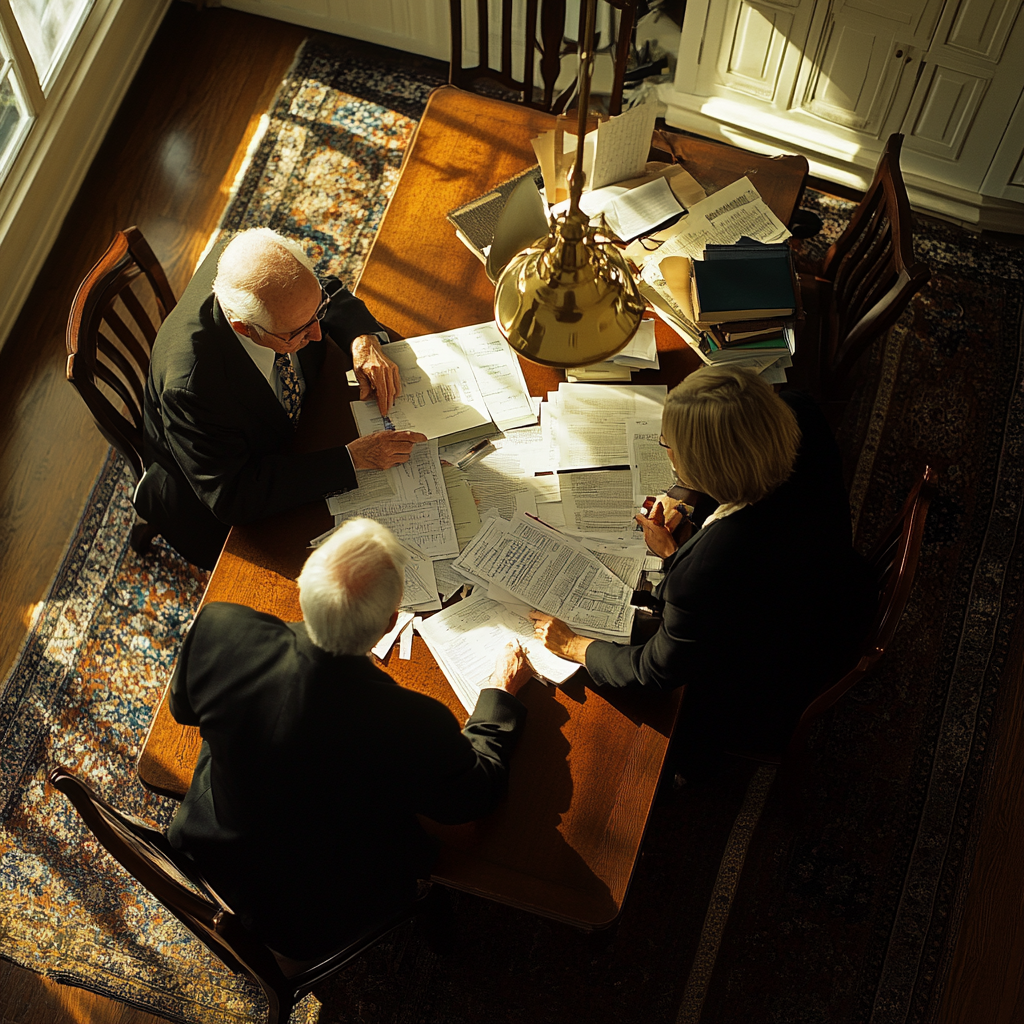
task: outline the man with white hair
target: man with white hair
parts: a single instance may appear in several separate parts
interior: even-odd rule
[[[410,431],[381,431],[342,446],[296,454],[291,444],[304,397],[324,366],[327,339],[337,344],[359,381],[361,399],[375,393],[380,411],[385,414],[402,388],[397,368],[382,351],[388,336],[362,302],[351,295],[334,276],[318,279],[305,252],[295,242],[265,228],[247,230],[215,248],[199,269],[160,329],[152,352],[145,403],[145,473],[134,495],[135,509],[193,564],[212,568],[231,525],[256,521],[302,503],[357,486],[356,469],[385,469],[409,459],[412,446],[426,436]]]
[[[524,653],[511,645],[500,654],[488,688],[482,689],[473,714],[462,731],[450,711],[436,700],[400,686],[370,660],[368,650],[394,625],[402,595],[406,551],[387,527],[363,518],[349,521],[309,557],[297,582],[304,622],[290,623],[239,605],[211,603],[203,607],[185,641],[170,686],[170,708],[179,723],[199,726],[203,742],[192,783],[167,833],[170,843],[191,857],[220,896],[273,950],[296,959],[310,959],[341,945],[374,920],[410,902],[417,878],[427,878],[438,847],[416,820],[417,813],[450,825],[488,815],[505,792],[509,758],[524,722],[526,710],[515,695],[532,674]]]

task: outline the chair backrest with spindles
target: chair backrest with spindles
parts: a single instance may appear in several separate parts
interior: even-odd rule
[[[138,228],[131,227],[117,233],[109,248],[80,286],[73,301],[67,327],[67,377],[84,399],[104,437],[125,457],[137,481],[143,472],[143,417],[145,388],[151,353],[158,328],[176,303],[165,273]]]
[[[930,501],[937,488],[937,474],[927,465],[910,492],[901,511],[876,543],[868,558],[878,584],[879,598],[876,614],[863,644],[857,664],[838,682],[822,692],[805,710],[792,736],[786,757],[791,761],[802,751],[809,731],[815,720],[828,710],[871,670],[891,643],[903,614],[912,588],[923,538],[926,517]]]
[[[821,360],[822,392],[834,391],[869,344],[895,323],[911,298],[928,280],[931,272],[925,264],[914,259],[910,205],[899,164],[903,135],[896,133],[889,138],[876,169],[875,178],[842,234],[830,248],[822,263],[821,276],[832,283],[832,302]]]
[[[490,10],[495,0],[450,0],[451,51],[450,84],[472,91],[480,80],[489,80],[520,96],[523,105],[552,113],[562,113],[575,91],[576,80],[555,93],[563,55],[576,52],[576,45],[565,41],[566,0],[501,0],[500,23],[495,68],[490,65],[492,26]],[[612,86],[608,111],[613,115],[621,113],[623,87],[635,16],[635,0],[609,0],[611,6],[618,9]],[[474,22],[478,63],[470,67],[464,66],[464,25],[468,30],[467,47],[471,46]],[[583,39],[586,4],[581,1],[578,39]]]

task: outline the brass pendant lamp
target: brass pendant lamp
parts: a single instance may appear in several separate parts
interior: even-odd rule
[[[513,257],[497,279],[494,306],[495,322],[512,348],[527,359],[546,366],[563,367],[580,366],[607,360],[629,342],[639,326],[645,306],[624,256],[611,241],[598,241],[598,234],[610,234],[591,227],[587,216],[579,209],[585,176],[583,170],[584,140],[592,74],[596,11],[596,0],[587,0],[586,24],[580,59],[580,85],[576,157],[570,178],[570,208],[552,222],[548,236]]]

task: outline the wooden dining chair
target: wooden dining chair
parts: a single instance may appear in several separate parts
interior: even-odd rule
[[[576,79],[556,95],[555,90],[563,56],[577,52],[577,43],[565,41],[566,0],[501,0],[500,33],[498,68],[489,66],[491,23],[488,0],[450,0],[451,58],[449,82],[460,88],[475,92],[481,82],[495,83],[511,93],[518,94],[524,106],[556,114],[562,113],[575,92]],[[605,0],[619,12],[614,54],[613,82],[609,100],[609,114],[621,114],[623,89],[634,24],[636,0]],[[479,64],[464,66],[463,26],[465,13],[475,18]],[[585,3],[581,2],[578,40],[583,36]],[[534,79],[539,70],[540,82]]]
[[[794,365],[796,379],[820,399],[836,402],[843,395],[852,368],[869,346],[895,323],[914,294],[929,280],[930,270],[924,263],[914,259],[910,203],[898,163],[903,137],[897,133],[889,137],[870,186],[839,238],[829,249],[820,264],[805,265],[799,279],[802,305],[807,315],[799,329]]]
[[[286,1022],[295,1003],[313,988],[330,978],[394,929],[414,917],[431,913],[443,895],[432,889],[403,910],[384,917],[347,944],[314,961],[295,961],[278,954],[254,936],[215,892],[190,861],[171,847],[164,833],[137,818],[118,811],[66,768],[56,766],[48,776],[51,785],[66,795],[102,846],[144,887],[235,973],[245,974],[258,984],[269,1002],[267,1024]]]
[[[825,687],[803,712],[785,750],[766,754],[729,751],[738,756],[776,765],[791,765],[797,762],[805,749],[810,730],[821,716],[830,709],[870,672],[888,648],[896,632],[912,588],[920,551],[928,507],[937,485],[937,473],[928,466],[913,486],[901,510],[877,542],[867,558],[875,577],[879,595],[876,613],[855,665],[836,682]]]
[[[125,459],[136,484],[144,472],[143,447],[144,396],[152,347],[159,326],[177,303],[165,274],[148,243],[136,226],[118,232],[103,256],[80,285],[73,301],[66,330],[67,378],[86,402],[100,432]],[[132,531],[131,544],[136,551],[144,553],[156,531],[140,520]]]

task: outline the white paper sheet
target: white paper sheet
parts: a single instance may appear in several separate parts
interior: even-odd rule
[[[499,654],[510,641],[519,640],[524,648],[537,675],[544,680],[559,683],[563,682],[576,672],[580,666],[555,656],[534,638],[532,622],[485,595],[475,593],[425,620],[417,628],[466,710],[472,713],[481,689],[488,685]]]
[[[629,470],[562,473],[558,478],[566,527],[583,532],[608,534],[616,537],[627,536],[636,530],[635,517],[637,510],[633,495],[632,476]]]
[[[681,255],[701,260],[706,244],[733,244],[743,235],[764,243],[782,242],[792,234],[764,202],[748,178],[744,177],[709,196],[691,208],[688,215],[679,222],[677,231],[653,253],[659,260],[672,255]]]
[[[395,626],[372,648],[372,653],[382,660],[387,656],[398,636],[413,619],[414,611],[399,611]]]
[[[628,420],[626,426],[634,504],[641,505],[648,496],[658,496],[676,484],[674,471],[666,449],[660,445],[661,419]]]
[[[358,490],[330,497],[328,504],[335,517],[335,526],[357,516],[366,516],[390,528],[401,540],[430,558],[453,557],[458,554],[458,544],[454,521],[439,459],[437,441],[414,445],[410,461],[386,471],[391,477],[397,497],[386,501],[363,505]]]
[[[454,523],[459,551],[463,550],[479,529],[481,524],[480,517],[468,478],[463,471],[451,466],[443,466],[442,471]]]
[[[506,437],[494,440],[495,450],[472,463],[463,471],[470,484],[479,514],[495,511],[505,519],[511,519],[518,510],[536,514],[536,496],[530,480],[535,462],[541,449],[542,436],[536,431],[524,440],[518,438],[519,431],[510,431]]]
[[[439,610],[441,606],[432,561],[418,552],[410,551],[410,558],[406,565],[404,578],[405,586],[401,608],[418,612]]]
[[[419,431],[430,439],[489,424],[490,418],[485,401],[458,339],[450,334],[439,334],[390,343],[387,356],[399,366],[403,389],[388,415],[396,429]],[[351,403],[356,426],[362,437],[384,427],[375,401]]]
[[[446,602],[468,582],[465,578],[453,570],[454,558],[450,559],[440,559],[432,561],[438,593],[442,602]]]
[[[491,419],[499,429],[504,430],[536,424],[536,417],[518,357],[492,322],[452,330],[444,336],[454,338],[459,344],[467,361],[471,367]]]
[[[551,425],[559,445],[559,466],[560,470],[602,468],[613,466],[629,466],[629,457],[626,438],[626,420],[637,418],[660,418],[667,391],[666,385],[630,385],[562,384],[559,389],[559,407]]]
[[[595,629],[618,634],[628,631],[633,609],[629,606],[630,590],[589,551],[580,544],[524,515],[517,515],[511,524],[496,518],[486,520],[477,536],[454,563],[457,570],[463,567],[474,576],[497,584],[525,603],[563,620],[574,628]]]

